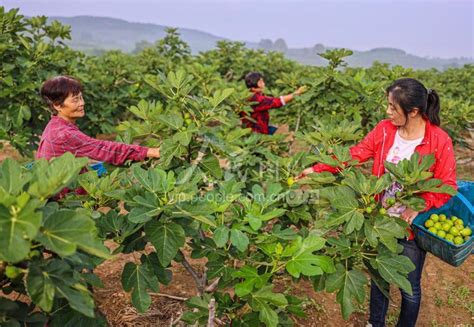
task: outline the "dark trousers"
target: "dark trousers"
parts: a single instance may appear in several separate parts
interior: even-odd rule
[[[403,255],[409,257],[416,267],[415,270],[408,274],[408,279],[412,285],[413,294],[409,295],[405,291],[401,290],[402,303],[399,317],[397,327],[406,327],[415,326],[419,311],[421,302],[421,277],[426,254],[426,252],[420,248],[418,246],[414,240],[409,241],[405,240],[401,240],[399,243],[404,246]],[[369,322],[374,327],[380,327],[385,326],[385,321],[387,310],[388,310],[389,300],[379,289],[374,282],[371,282],[370,303],[370,313]]]

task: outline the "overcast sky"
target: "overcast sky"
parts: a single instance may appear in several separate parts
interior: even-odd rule
[[[135,22],[145,22],[177,27],[184,27],[196,29],[234,40],[257,41],[264,38],[273,39],[284,38],[289,47],[311,47],[318,42],[328,46],[344,47],[359,50],[367,50],[377,47],[395,47],[416,55],[447,58],[452,57],[474,57],[474,0],[462,1],[452,0],[334,0],[330,1],[308,0],[219,0],[179,0],[175,1],[159,0],[0,0],[0,4],[8,8],[18,7],[24,15],[70,16],[87,15],[113,17]]]

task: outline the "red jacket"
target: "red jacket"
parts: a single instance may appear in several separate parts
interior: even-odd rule
[[[453,148],[452,141],[448,134],[439,127],[426,121],[425,133],[422,141],[414,150],[423,156],[434,153],[435,157],[435,163],[430,167],[429,171],[433,172],[433,178],[439,179],[445,184],[457,189],[456,180],[456,163]],[[384,163],[387,157],[388,153],[394,142],[397,128],[390,120],[383,120],[358,144],[350,148],[352,158],[362,163],[370,159],[374,159],[372,170],[372,174],[380,177],[385,173]],[[425,201],[426,206],[424,211],[428,210],[433,207],[439,208],[447,202],[452,196],[445,194],[427,192],[419,194]],[[325,171],[336,172],[336,168],[323,164],[316,164],[312,170],[316,172],[321,172]]]
[[[253,111],[251,114],[252,119],[255,120],[255,123],[245,118],[248,115],[244,112],[241,112],[240,114],[243,126],[246,128],[251,128],[255,132],[265,134],[269,134],[269,111],[270,109],[282,107],[285,104],[280,96],[279,98],[265,96],[263,93],[257,92],[247,100],[250,102],[257,102],[257,104],[252,105]]]

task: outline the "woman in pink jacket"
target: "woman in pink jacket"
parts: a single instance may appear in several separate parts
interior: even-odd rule
[[[76,123],[77,119],[84,117],[85,113],[85,105],[82,93],[82,87],[79,81],[69,76],[57,76],[46,81],[43,85],[40,92],[43,99],[48,105],[52,115],[51,119],[44,130],[42,135],[36,157],[49,159],[60,156],[66,152],[70,152],[78,157],[87,157],[94,160],[107,162],[116,165],[122,165],[126,160],[141,161],[148,157],[153,158],[159,158],[160,154],[159,148],[150,148],[110,141],[98,140],[88,136],[80,131]]]
[[[452,142],[448,134],[439,127],[440,123],[439,113],[440,105],[438,94],[434,90],[425,88],[423,84],[412,78],[403,78],[396,81],[386,89],[388,101],[387,113],[388,119],[381,121],[361,142],[350,149],[351,157],[362,163],[373,158],[372,174],[380,177],[387,172],[384,166],[385,161],[397,164],[400,160],[409,159],[414,152],[424,155],[434,154],[435,162],[429,170],[433,173],[433,177],[456,189],[456,165]],[[402,301],[399,319],[397,326],[409,327],[415,326],[421,302],[421,278],[426,252],[418,247],[410,230],[410,237],[406,240],[399,240],[404,247],[403,254],[411,259],[417,268],[408,275],[413,291],[412,296],[401,290]],[[388,307],[389,301],[373,282],[371,288],[370,311],[369,325],[376,327],[385,325],[385,318]],[[433,207],[439,207],[448,202],[450,195],[427,192],[420,195],[425,201],[425,211]],[[324,171],[337,172],[336,168],[323,164],[317,164],[312,167],[304,170],[301,176]],[[411,224],[418,213],[410,208],[403,208],[399,213],[400,218]],[[398,186],[393,185],[385,192],[384,199]]]

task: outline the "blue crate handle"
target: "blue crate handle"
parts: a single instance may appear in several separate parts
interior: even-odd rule
[[[459,200],[461,200],[471,212],[474,212],[474,205],[470,203],[468,199],[461,193],[458,192],[457,195],[456,195]]]
[[[458,192],[456,196],[471,212],[474,212],[474,205],[470,203],[470,202],[462,193]],[[459,183],[459,187],[460,186],[462,182],[464,185],[473,184],[474,186],[474,182],[461,181],[461,183]],[[471,252],[471,254],[474,254],[474,247]]]
[[[461,202],[472,212],[474,212],[474,206],[462,193],[458,192],[456,195]],[[474,182],[464,181],[458,181],[458,187],[465,186],[469,189],[470,189],[469,184],[471,184],[474,186],[474,183]],[[471,254],[474,254],[474,247],[471,252]],[[473,188],[472,192],[474,192],[474,187]]]
[[[458,192],[457,196],[466,206],[467,207],[468,207],[471,212],[474,212],[474,207],[463,194],[459,193]],[[474,247],[471,252],[471,254],[474,254]]]
[[[468,200],[470,203],[474,205],[474,181],[457,180],[458,190],[458,192],[462,193]]]

